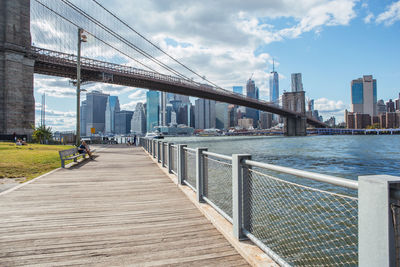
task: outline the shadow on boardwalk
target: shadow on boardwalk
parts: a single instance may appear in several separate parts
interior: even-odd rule
[[[18,266],[22,265],[37,266],[78,265],[113,266],[133,266],[182,265],[201,266],[205,265],[226,266],[248,265],[245,261],[212,225],[144,152],[141,148],[131,147],[109,147],[99,153],[99,157],[92,161],[88,160],[77,168],[62,169],[9,193],[0,196],[0,266]]]

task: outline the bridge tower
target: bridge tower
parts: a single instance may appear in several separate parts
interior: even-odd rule
[[[0,135],[11,135],[15,132],[18,135],[32,135],[32,126],[35,122],[35,104],[33,90],[34,60],[29,58],[29,54],[31,45],[30,24],[30,0],[0,0]]]
[[[284,134],[288,136],[306,136],[306,127],[305,104],[305,91],[298,91],[296,92],[284,92],[282,100],[283,108],[300,113],[301,116],[295,117],[284,117]]]

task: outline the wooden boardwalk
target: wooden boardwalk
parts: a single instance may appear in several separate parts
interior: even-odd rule
[[[197,209],[177,187],[140,148],[124,147],[110,147],[100,152],[96,160],[88,160],[73,167],[57,171],[16,190],[0,196],[0,266],[69,266],[73,265],[98,266],[156,266],[165,265],[178,266],[244,266],[248,264],[213,226]]]

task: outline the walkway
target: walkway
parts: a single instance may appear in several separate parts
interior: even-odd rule
[[[179,265],[202,266],[206,265],[225,266],[237,266],[248,265],[245,261],[213,226],[197,209],[177,187],[140,148],[122,147],[110,147],[100,152],[96,160],[83,162],[74,167],[60,170],[50,174],[16,190],[0,196],[0,266],[18,266],[23,265],[38,266],[85,265],[107,266],[136,265],[144,266]]]

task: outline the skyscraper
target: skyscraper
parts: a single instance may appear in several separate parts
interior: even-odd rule
[[[105,113],[105,133],[109,134],[111,133],[115,133],[115,113],[119,111],[120,111],[120,106],[118,98],[118,96],[109,96],[107,99],[107,101]]]
[[[150,90],[146,93],[146,104],[147,108],[146,115],[147,116],[146,120],[147,122],[146,129],[148,132],[152,132],[154,127],[159,125],[158,121],[159,117],[159,95],[160,95],[158,91],[154,91]]]
[[[115,112],[115,133],[120,134],[126,134],[130,133],[131,129],[131,121],[134,113],[133,111],[121,110],[123,111],[119,111]]]
[[[270,102],[272,102],[276,105],[279,105],[279,76],[277,72],[275,71],[274,66],[274,60],[273,63],[273,71],[271,72],[270,81],[269,79],[270,98]]]
[[[166,115],[167,96],[167,93],[165,92],[161,92],[160,95],[160,104],[159,125],[162,126],[167,126],[166,117],[167,113]]]
[[[247,82],[246,87],[246,96],[254,99],[258,99],[258,89],[255,85],[255,83],[253,80],[249,79]],[[246,107],[246,116],[247,118],[251,118],[253,121],[253,127],[256,128],[258,123],[259,117],[259,112],[257,109],[251,108]]]
[[[234,93],[243,94],[243,86],[233,86],[233,91]]]
[[[359,113],[368,114],[372,117],[377,115],[377,84],[375,79],[373,79],[372,75],[364,75],[363,78],[356,79],[351,81],[351,87],[352,111],[355,113]]]
[[[215,128],[216,118],[215,106],[215,102],[214,100],[210,100],[204,99],[198,98],[200,99],[195,100],[195,128],[198,129],[204,129]]]
[[[302,74],[300,73],[292,73],[291,76],[291,86],[292,92],[296,92],[303,91],[302,76]]]
[[[135,134],[142,135],[144,135],[146,132],[146,116],[145,109],[143,103],[139,102],[136,105],[135,109],[131,122],[131,132]]]
[[[104,133],[105,127],[105,115],[106,105],[109,94],[104,94],[99,91],[93,91],[86,94],[86,130],[86,134],[91,133],[91,128],[95,128],[95,133]]]
[[[216,128],[219,129],[228,129],[229,127],[230,118],[229,115],[229,105],[226,103],[218,102],[220,103],[216,103],[215,107],[216,115]]]

